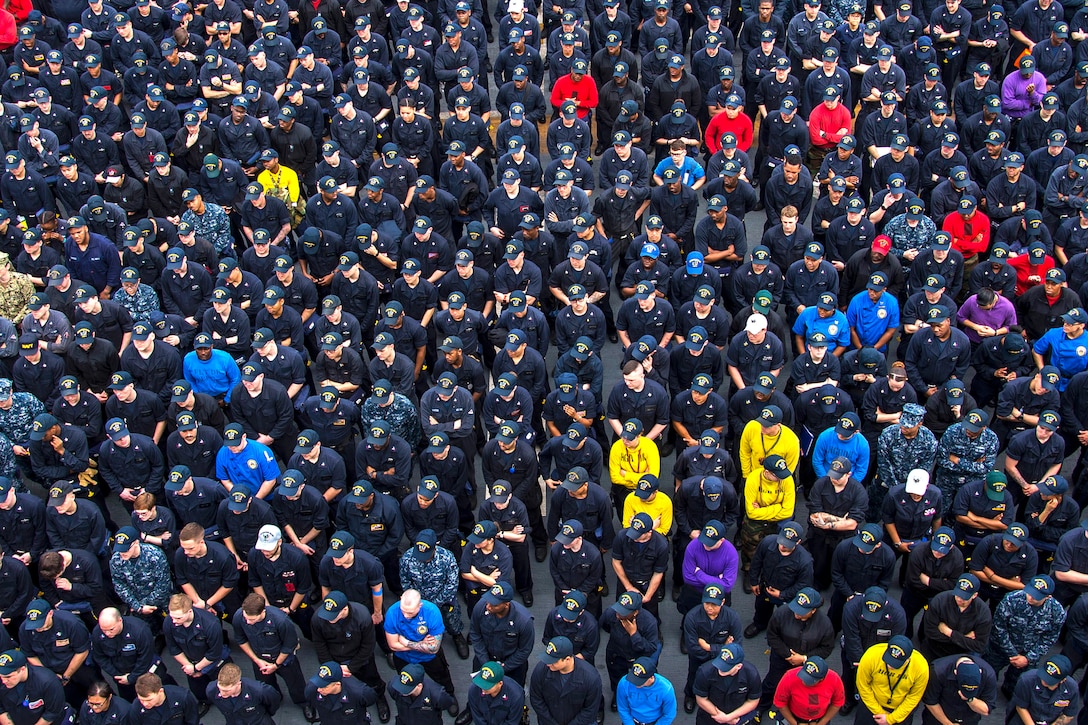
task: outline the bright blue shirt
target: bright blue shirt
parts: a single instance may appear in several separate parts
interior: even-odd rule
[[[855,331],[863,346],[873,346],[888,329],[897,328],[900,324],[900,313],[898,301],[885,290],[876,302],[871,299],[867,290],[863,290],[852,298],[847,309],[846,317],[849,324]],[[886,344],[879,349],[883,352],[887,350]]]
[[[826,336],[830,351],[840,346],[849,348],[851,344],[847,316],[839,310],[835,310],[831,317],[820,318],[817,305],[812,305],[805,308],[799,315],[792,328],[793,333],[801,336],[806,343],[807,350],[807,337],[814,332],[820,332]]]
[[[205,393],[214,397],[225,395],[224,401],[229,404],[231,392],[236,385],[242,381],[238,366],[230,354],[222,350],[213,349],[211,358],[207,361],[200,361],[195,350],[186,354],[183,361],[183,377],[190,382],[195,392]]]
[[[697,181],[705,177],[705,171],[698,161],[689,156],[686,156],[682,165],[677,169],[680,173],[682,183],[688,186],[692,186]],[[661,177],[665,169],[672,167],[677,168],[670,156],[659,162],[654,170],[654,175]]]
[[[843,457],[850,461],[853,467],[851,476],[859,481],[864,480],[870,466],[871,446],[865,437],[858,432],[845,441],[839,438],[834,427],[823,430],[819,435],[813,447],[812,456],[812,464],[817,478],[827,475],[833,461],[839,457]]]
[[[1069,339],[1065,334],[1063,328],[1059,327],[1050,330],[1041,337],[1033,346],[1033,351],[1044,356],[1049,349],[1050,355],[1049,364],[1056,366],[1062,376],[1058,386],[1060,392],[1064,390],[1072,376],[1088,368],[1088,335],[1084,334],[1075,339]]]
[[[653,723],[657,725],[671,725],[676,715],[676,698],[672,684],[662,674],[655,674],[653,682],[643,687],[637,687],[625,675],[619,682],[617,688],[617,699],[618,711],[623,725],[634,725],[636,721],[640,723]]]
[[[428,634],[439,638],[444,632],[444,623],[440,611],[436,605],[426,600],[422,600],[419,612],[409,620],[405,617],[399,603],[389,608],[385,613],[384,628],[387,633],[403,636],[412,641],[422,641]],[[409,650],[396,653],[399,658],[411,663],[423,663],[434,659],[435,654]]]
[[[280,472],[272,451],[266,446],[256,441],[247,439],[245,447],[238,453],[233,453],[225,443],[216,456],[216,475],[221,480],[229,480],[234,485],[242,485],[248,488],[250,492],[255,493],[259,490],[264,482],[278,478]]]

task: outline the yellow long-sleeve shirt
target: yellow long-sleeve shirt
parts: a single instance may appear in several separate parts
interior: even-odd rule
[[[630,526],[632,518],[639,513],[645,513],[658,523],[654,529],[666,537],[672,528],[673,516],[673,502],[665,493],[658,491],[651,500],[644,500],[639,498],[633,493],[628,494],[624,501],[622,515],[622,523],[625,528]]]
[[[752,471],[745,480],[744,496],[746,515],[754,521],[786,521],[793,518],[796,498],[796,485],[792,476],[781,481],[764,475],[764,470],[761,465],[758,470]]]
[[[742,478],[747,479],[751,471],[762,470],[763,460],[774,453],[785,459],[791,471],[796,471],[800,458],[800,444],[797,435],[785,425],[781,425],[778,435],[773,437],[764,436],[758,420],[748,421],[742,432],[739,453]]]
[[[888,644],[875,644],[862,655],[857,672],[857,690],[863,705],[872,713],[886,713],[888,725],[895,725],[905,721],[920,703],[927,686],[930,672],[929,664],[921,653],[915,650],[901,670],[890,670],[882,659]]]
[[[609,457],[609,470],[610,478],[613,484],[633,491],[642,475],[649,473],[660,477],[660,454],[655,443],[650,439],[640,436],[636,446],[629,449],[621,439],[617,439],[611,447]]]

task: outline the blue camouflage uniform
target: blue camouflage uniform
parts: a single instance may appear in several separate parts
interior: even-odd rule
[[[46,411],[43,403],[30,393],[24,392],[17,392],[11,393],[11,380],[0,380],[0,394],[4,393],[5,386],[11,397],[11,405],[8,409],[0,408],[0,432],[7,436],[13,444],[27,446],[31,429],[36,416]]]
[[[114,291],[112,298],[122,306],[128,310],[134,322],[150,320],[151,313],[160,309],[159,300],[154,290],[148,285],[142,283],[137,286],[136,293],[131,295],[123,288]]]
[[[989,471],[994,470],[999,444],[997,435],[988,428],[984,429],[977,438],[973,439],[968,436],[964,422],[958,422],[949,427],[942,437],[938,446],[935,483],[942,491],[946,508],[950,508],[959,489],[969,481],[983,479]],[[959,457],[959,463],[953,463],[948,457],[953,454]]]
[[[422,438],[422,433],[419,412],[413,403],[405,395],[398,393],[394,393],[392,403],[383,407],[372,397],[364,401],[360,409],[361,425],[362,430],[369,430],[370,425],[376,420],[385,420],[390,426],[390,432],[400,436],[411,445],[413,449],[417,449]]]
[[[115,552],[110,558],[110,569],[114,589],[118,597],[127,605],[134,610],[144,606],[154,606],[162,610],[166,609],[173,590],[169,566],[165,555],[159,547],[141,542],[139,556],[129,560],[123,559],[119,552]]]
[[[892,242],[892,252],[901,259],[904,252],[910,249],[916,249],[921,253],[929,248],[937,231],[936,226],[932,219],[924,216],[914,228],[907,224],[907,214],[900,214],[888,221],[883,230],[883,234],[889,237]]]
[[[400,559],[401,584],[405,588],[414,588],[418,590],[423,600],[434,603],[442,613],[446,624],[446,629],[453,634],[460,634],[464,628],[461,609],[457,596],[460,580],[458,563],[452,552],[440,546],[436,547],[434,554],[430,561],[423,561],[413,545]]]
[[[1046,597],[1040,605],[1032,605],[1027,600],[1027,595],[1023,589],[1008,593],[996,608],[986,660],[999,672],[1004,667],[1009,665],[1009,656],[1022,655],[1028,659],[1027,669],[1038,667],[1056,641],[1066,618],[1066,611],[1054,597]],[[1011,690],[1015,681],[1024,670],[1013,673],[1018,668],[1010,667],[1010,671],[1006,674],[1004,690]]]

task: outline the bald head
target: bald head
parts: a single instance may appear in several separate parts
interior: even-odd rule
[[[411,618],[417,615],[421,607],[422,599],[419,590],[407,589],[403,593],[400,602],[401,610],[405,617]]]
[[[118,609],[113,607],[109,607],[102,610],[98,619],[98,629],[108,638],[113,638],[119,635],[123,630],[123,621],[122,616]]]

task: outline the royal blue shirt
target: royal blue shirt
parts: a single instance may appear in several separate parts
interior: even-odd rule
[[[1065,335],[1063,328],[1053,328],[1046,333],[1033,345],[1033,351],[1044,356],[1049,350],[1050,354],[1049,363],[1057,367],[1062,376],[1058,386],[1059,392],[1064,391],[1069,381],[1075,374],[1088,368],[1088,335],[1082,334],[1079,338],[1071,339]]]
[[[187,353],[183,361],[183,372],[185,379],[191,383],[194,392],[205,393],[214,397],[224,396],[224,402],[229,403],[232,389],[242,381],[238,366],[230,354],[222,350],[213,350],[211,358],[207,361],[200,360],[195,351]]]
[[[833,349],[840,346],[849,348],[851,346],[849,325],[845,314],[837,310],[829,317],[823,318],[819,316],[818,306],[813,305],[805,308],[799,315],[793,326],[792,332],[805,338],[814,332],[820,332],[826,336],[829,347]]]
[[[279,476],[279,470],[272,452],[268,447],[254,440],[247,440],[244,449],[234,454],[226,444],[218,452],[216,460],[216,476],[222,480],[229,480],[234,486],[241,485],[247,487],[251,493],[256,493],[265,481],[274,480]]]
[[[422,641],[428,634],[439,638],[444,632],[445,626],[439,609],[434,603],[423,600],[419,612],[412,618],[406,618],[399,604],[390,608],[386,613],[384,626],[386,633],[403,636],[412,641]],[[423,663],[434,659],[435,654],[407,650],[396,654],[402,659],[410,663]]]
[[[855,295],[851,300],[847,310],[847,319],[864,346],[873,346],[888,329],[897,328],[900,323],[900,313],[898,300],[887,292],[883,292],[880,298],[874,302],[866,289]],[[885,345],[879,349],[883,352],[887,349]]]

